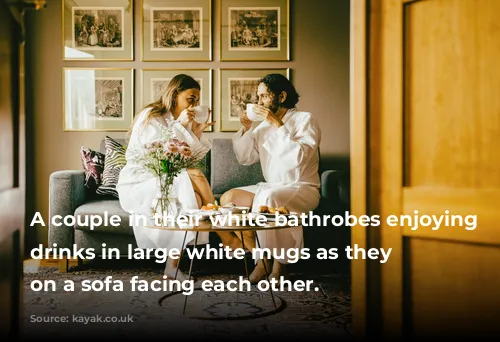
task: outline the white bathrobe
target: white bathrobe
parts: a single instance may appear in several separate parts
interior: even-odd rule
[[[277,129],[266,121],[244,133],[242,128],[233,136],[233,148],[238,161],[243,165],[249,165],[260,161],[265,181],[255,185],[238,188],[255,194],[252,206],[255,212],[261,204],[275,207],[286,206],[291,212],[306,213],[318,207],[320,196],[320,181],[318,169],[319,165],[319,155],[318,151],[321,135],[319,127],[312,117],[311,113],[299,111],[295,108],[288,110],[282,120],[284,125]],[[258,236],[261,247],[276,248],[304,248],[302,226],[296,228],[273,230],[258,230]],[[279,262],[286,263],[286,259]]]
[[[153,118],[146,125],[142,125],[150,109],[144,109],[134,125],[126,153],[126,164],[120,173],[117,189],[121,206],[126,211],[131,214],[143,215],[150,217],[151,206],[155,198],[159,196],[160,191],[156,176],[143,168],[138,162],[136,158],[144,152],[144,145],[162,137],[167,126],[165,120],[172,120],[175,137],[182,141],[186,141],[194,152],[205,154],[211,149],[211,143],[202,135],[200,141],[190,129],[186,129],[180,122],[174,121],[172,115],[168,114],[165,118]],[[188,232],[184,246],[183,244],[184,232],[176,232],[134,225],[133,228],[138,248],[176,248],[180,250],[195,239],[195,232]],[[172,195],[177,196],[184,210],[197,208],[198,206],[193,187],[188,173],[185,169],[174,179]],[[199,233],[197,244],[208,243],[208,233]]]

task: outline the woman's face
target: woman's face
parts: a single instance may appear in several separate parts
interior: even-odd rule
[[[195,107],[199,104],[200,96],[200,90],[193,88],[192,89],[188,89],[181,92],[177,95],[175,103],[176,103],[176,108],[180,110],[183,110],[191,106]]]

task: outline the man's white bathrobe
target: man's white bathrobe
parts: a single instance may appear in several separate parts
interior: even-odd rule
[[[265,181],[255,185],[238,188],[255,194],[252,206],[252,211],[257,211],[260,205],[264,205],[276,207],[285,206],[291,211],[299,213],[307,213],[318,206],[320,197],[320,180],[318,171],[319,163],[319,145],[321,137],[320,129],[310,113],[298,111],[295,107],[287,111],[282,120],[284,125],[277,129],[266,121],[244,133],[242,128],[233,136],[233,148],[239,162],[243,165],[249,165],[260,161]],[[276,248],[303,248],[303,241],[302,226],[296,228],[273,230],[258,230],[258,236],[261,247]],[[286,259],[279,262],[286,263]]]
[[[121,206],[127,212],[151,217],[151,206],[155,198],[159,196],[160,191],[156,176],[141,166],[137,160],[145,151],[144,145],[159,139],[165,134],[166,120],[172,121],[174,134],[180,141],[187,141],[194,153],[206,154],[211,149],[211,143],[202,135],[200,141],[190,129],[186,129],[180,122],[174,121],[171,113],[165,117],[151,119],[145,126],[143,123],[150,109],[146,109],[139,113],[139,117],[134,125],[126,153],[126,164],[120,173],[117,189]],[[182,249],[195,238],[195,232],[188,232],[184,246],[183,244],[184,232],[176,232],[134,225],[133,228],[138,248],[173,248]],[[177,196],[182,205],[182,210],[193,209],[198,207],[193,187],[187,171],[183,170],[174,180],[172,195]],[[208,243],[208,233],[200,233],[198,237],[198,243]]]

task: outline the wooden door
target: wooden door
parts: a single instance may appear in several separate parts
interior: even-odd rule
[[[22,248],[25,205],[25,157],[24,126],[23,59],[23,48],[20,42],[20,25],[18,21],[21,17],[15,8],[11,11],[4,1],[0,1],[0,146],[0,340],[5,340],[5,336],[17,335],[20,324],[21,302]]]
[[[353,137],[352,170],[361,165],[353,180],[353,210],[358,213],[380,214],[383,224],[379,227],[356,227],[352,242],[362,246],[393,248],[388,263],[382,265],[377,261],[357,261],[353,263],[354,322],[358,333],[369,333],[397,336],[405,335],[428,336],[469,336],[480,337],[500,335],[500,63],[500,0],[362,0],[353,5],[353,83],[365,88],[353,90],[353,126]],[[424,215],[460,215],[470,221],[433,230],[427,226],[412,230],[409,224],[394,228],[383,222],[390,214],[415,216],[416,209],[420,218]],[[477,227],[473,229],[474,218],[467,215],[477,215]]]

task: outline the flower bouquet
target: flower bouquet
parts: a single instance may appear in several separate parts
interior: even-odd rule
[[[146,169],[157,177],[160,192],[160,196],[154,200],[151,209],[152,216],[162,225],[166,223],[164,218],[173,218],[180,214],[181,208],[180,203],[176,196],[171,196],[174,179],[185,169],[199,167],[202,154],[194,152],[187,143],[176,138],[170,139],[168,136],[162,139],[154,141],[145,145],[145,152],[139,159],[140,164]]]

